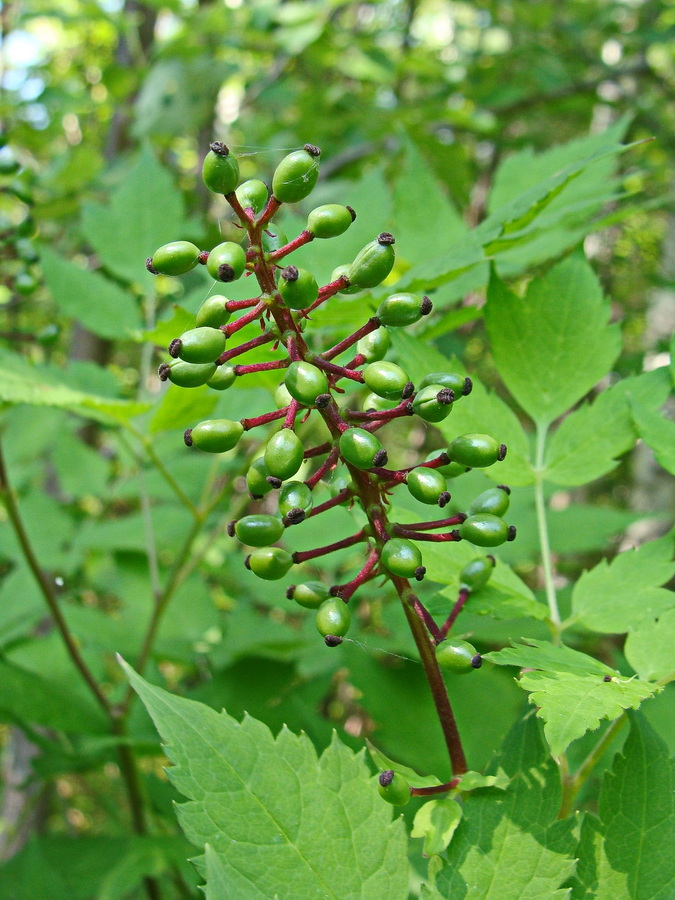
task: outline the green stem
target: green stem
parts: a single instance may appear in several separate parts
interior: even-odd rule
[[[573,812],[573,804],[577,794],[595,767],[624,725],[627,720],[627,714],[625,712],[610,724],[594,748],[589,754],[573,776],[563,772],[562,782],[563,790],[560,810],[557,817],[561,819],[568,817]]]
[[[62,612],[52,583],[39,564],[23,522],[9,479],[3,453],[0,446],[0,495],[26,561],[38,585],[69,655],[99,705],[108,718],[112,715],[111,705],[98,682],[84,660]]]
[[[198,519],[199,513],[198,508],[181,487],[164,464],[153,447],[152,440],[139,431],[133,424],[127,422],[126,427],[139,441],[142,445],[144,450],[155,467],[175,493],[179,499],[194,516]]]
[[[549,610],[550,626],[556,643],[560,643],[561,621],[554,581],[554,577],[546,513],[546,507],[544,495],[544,461],[547,433],[548,427],[537,423],[536,435],[535,480],[535,498],[537,525],[544,577],[545,591]]]

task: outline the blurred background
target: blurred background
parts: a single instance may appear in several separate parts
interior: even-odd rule
[[[624,348],[612,379],[665,366],[675,321],[675,237],[673,163],[675,144],[675,0],[498,0],[494,2],[291,0],[130,0],[2,2],[0,198],[0,422],[6,462],[37,557],[89,662],[113,698],[123,689],[111,652],[137,658],[156,599],[170,608],[149,661],[149,675],[171,688],[239,715],[246,709],[277,729],[284,721],[325,747],[334,725],[355,748],[370,734],[395,758],[417,753],[419,717],[430,713],[418,667],[355,648],[345,666],[316,658],[316,636],[287,618],[277,585],[251,584],[223,532],[227,520],[246,509],[246,448],[216,471],[209,460],[184,459],[179,431],[214,407],[202,398],[198,411],[162,400],[154,350],[175,335],[173,303],[193,312],[205,293],[199,272],[183,280],[149,279],[142,262],[161,242],[182,238],[210,248],[226,226],[227,210],[200,181],[201,162],[211,140],[224,140],[240,158],[242,178],[268,178],[284,153],[309,141],[323,148],[321,178],[308,209],[323,202],[352,202],[359,214],[351,253],[384,228],[401,229],[398,276],[431,256],[440,217],[445,250],[481,224],[513,187],[564,168],[577,141],[590,152],[601,135],[636,145],[607,167],[588,170],[547,235],[496,259],[500,276],[520,284],[581,242],[622,325]],[[168,896],[198,896],[170,807],[174,794],[162,774],[156,736],[144,713],[134,706],[129,726],[155,831],[166,835],[126,877],[114,868],[128,851],[129,824],[114,746],[44,614],[44,600],[5,517],[0,519],[0,663],[7,688],[0,695],[4,780],[0,859],[11,859],[0,898],[47,897],[97,897],[135,896],[141,876],[170,865]],[[640,449],[592,486],[558,492],[554,500],[561,595],[579,572],[625,541],[626,528],[652,538],[667,529],[674,488],[649,451]],[[488,267],[443,287],[428,339],[503,395],[480,318]],[[526,703],[506,672],[498,672],[487,683],[499,709],[467,745],[478,769]],[[541,589],[530,505],[513,497],[523,538],[504,554],[534,591]],[[232,418],[268,409],[273,382],[227,393],[227,415]],[[405,655],[411,645],[382,605],[370,618],[380,648]],[[478,638],[491,647],[535,628],[516,622],[485,625]],[[652,715],[661,735],[675,743],[672,693]],[[401,452],[435,450],[440,442],[419,430]],[[442,749],[431,742],[418,760],[422,768],[442,765]],[[191,503],[220,497],[195,529]],[[344,319],[319,321],[326,334],[346,328],[353,304]],[[323,275],[335,264],[328,251],[315,259]],[[460,720],[477,702],[470,690],[460,704]],[[285,221],[290,237],[305,222],[295,214]],[[619,642],[603,649],[608,659],[622,654]],[[76,884],[65,872],[78,864]]]

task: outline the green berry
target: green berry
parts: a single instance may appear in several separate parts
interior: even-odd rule
[[[196,316],[196,324],[198,327],[207,326],[213,328],[219,328],[224,325],[229,321],[231,314],[224,305],[228,302],[228,298],[219,294],[213,294],[205,299],[198,309]]]
[[[436,656],[439,666],[445,670],[457,674],[466,674],[481,666],[483,661],[474,647],[468,642],[461,640],[444,641],[436,646]]]
[[[317,610],[316,619],[316,628],[322,636],[334,635],[342,637],[348,632],[351,621],[351,616],[348,605],[338,598],[329,598],[322,603]]]
[[[274,396],[275,405],[280,409],[288,406],[293,399],[286,386],[283,382],[276,390]]]
[[[389,401],[371,392],[368,394],[363,402],[362,409],[365,411],[373,410],[380,411],[385,411],[393,408],[397,405],[395,401]]]
[[[254,178],[243,183],[236,189],[235,194],[239,202],[243,209],[253,208],[254,215],[260,213],[267,203],[268,197],[268,187],[261,181]]]
[[[300,403],[311,406],[320,394],[325,394],[328,390],[328,383],[326,375],[322,370],[307,362],[301,360],[294,362],[288,367],[284,381],[286,387],[291,396]]]
[[[502,519],[495,515],[487,513],[480,513],[468,517],[458,528],[461,538],[477,546],[492,547],[500,545],[510,539],[511,530]]]
[[[381,397],[391,400],[396,400],[401,398],[403,390],[409,382],[409,378],[406,372],[395,363],[384,361],[370,363],[363,371],[364,381],[371,391]]]
[[[202,451],[216,453],[225,452],[235,447],[245,430],[240,422],[224,419],[205,420],[187,431],[184,436],[185,442],[188,446],[195,446]]]
[[[282,270],[278,286],[279,292],[286,306],[296,310],[304,309],[312,304],[318,298],[319,288],[315,278],[308,270],[300,269],[292,264]]]
[[[273,490],[273,485],[268,482],[267,478],[270,474],[264,462],[264,458],[260,456],[253,461],[250,466],[246,476],[247,489],[254,498],[259,498]]]
[[[495,564],[495,560],[493,556],[486,556],[477,558],[471,561],[461,570],[459,578],[461,588],[466,590],[475,591],[486,585],[492,574]]]
[[[294,519],[290,524],[296,524],[304,519],[306,513],[310,512],[313,506],[313,495],[311,490],[304,482],[296,481],[289,481],[280,489],[278,501],[279,509],[282,516],[288,516]]]
[[[312,191],[318,178],[320,149],[307,143],[302,150],[295,151],[284,158],[277,167],[273,175],[272,188],[273,195],[278,201],[286,203],[295,203],[305,198]]]
[[[378,782],[378,792],[383,799],[394,806],[402,806],[408,803],[411,797],[410,786],[403,776],[391,770],[386,770],[379,775]]]
[[[339,450],[344,460],[359,469],[366,470],[376,466],[381,466],[385,464],[387,459],[387,454],[378,438],[371,433],[361,428],[352,427],[343,432],[339,441]]]
[[[291,554],[281,548],[269,547],[255,550],[246,558],[246,566],[257,576],[265,580],[277,580],[283,578],[293,565],[293,558]]]
[[[301,440],[291,429],[283,428],[273,435],[267,444],[264,454],[264,460],[268,470],[271,475],[283,481],[295,475],[303,461],[304,455],[304,448]]]
[[[207,385],[213,389],[218,390],[226,390],[231,387],[236,379],[235,371],[233,367],[222,365],[217,368],[213,376],[207,381]]]
[[[489,489],[482,493],[472,501],[466,511],[469,517],[479,513],[488,513],[501,517],[507,512],[510,502],[510,489],[504,485],[500,485]]]
[[[400,292],[389,296],[381,303],[377,310],[376,315],[383,325],[395,327],[404,327],[419,321],[423,316],[428,315],[432,308],[432,304],[428,297],[424,297],[411,293]]]
[[[349,278],[349,271],[350,267],[349,264],[344,264],[335,268],[332,273],[330,278],[330,282],[333,282],[344,276]],[[340,289],[339,293],[347,295],[358,293],[362,291],[362,287],[358,285],[354,285],[348,284],[347,286]]]
[[[390,336],[388,331],[383,326],[366,335],[357,342],[357,353],[363,356],[366,362],[370,363],[378,361],[383,359],[388,351],[390,346]]]
[[[355,219],[356,215],[352,208],[335,204],[329,204],[318,207],[311,211],[308,217],[306,229],[313,234],[315,238],[325,239],[339,236],[347,230]]]
[[[158,273],[169,276],[177,276],[187,273],[196,266],[199,260],[200,251],[198,247],[189,241],[175,241],[164,245],[155,251],[151,259],[152,268]]]
[[[389,274],[394,266],[395,254],[393,247],[394,239],[390,233],[381,233],[378,238],[365,246],[350,265],[347,273],[351,286],[357,286],[362,289],[374,287],[381,283]]]
[[[447,478],[455,478],[470,471],[470,468],[455,462],[450,462],[437,468],[437,470]],[[442,451],[438,450],[428,454],[425,461],[430,461],[439,457]]]
[[[406,478],[406,485],[411,495],[421,502],[428,504],[436,504],[445,506],[450,498],[444,476],[437,470],[424,467],[419,467],[409,472]]]
[[[202,178],[207,188],[212,192],[226,195],[234,191],[239,180],[239,167],[236,157],[230,153],[229,148],[221,142],[213,142],[210,146],[210,151],[205,157],[202,170]]]
[[[224,352],[226,344],[226,336],[220,329],[202,326],[183,333],[180,338],[173,340],[169,346],[169,352],[174,358],[178,357],[184,361],[195,364],[203,364],[215,361]]]
[[[352,486],[352,480],[350,472],[345,466],[339,465],[334,470],[325,482],[332,497],[336,496],[340,492]]]
[[[467,396],[471,391],[473,386],[470,378],[454,373],[436,372],[426,376],[420,381],[419,386],[420,390],[430,385],[440,385],[453,391],[456,401],[462,396]]]
[[[193,364],[177,360],[169,364],[164,363],[159,368],[159,378],[164,381],[168,379],[175,385],[186,388],[191,388],[198,387],[207,383],[209,379],[213,377],[217,368],[214,362],[202,364]]]
[[[302,607],[310,609],[318,609],[324,601],[328,599],[329,595],[328,589],[320,582],[313,581],[302,584],[293,585],[288,588],[286,595],[288,599],[292,599]]]
[[[468,433],[455,438],[449,446],[447,452],[451,460],[470,467],[487,467],[498,461],[503,460],[506,454],[506,446],[497,442],[492,436],[486,434]]]
[[[408,578],[415,576],[422,565],[422,556],[420,550],[412,541],[399,538],[393,538],[385,543],[381,555],[381,562],[392,574]]]
[[[222,282],[231,282],[240,278],[246,268],[246,253],[240,245],[231,241],[226,241],[216,246],[210,251],[206,265],[207,270],[213,278]]]
[[[237,520],[234,525],[234,531],[238,539],[245,544],[256,547],[267,547],[280,539],[284,532],[284,525],[280,520],[270,515],[262,514],[252,514]]]
[[[435,423],[442,421],[451,413],[454,396],[452,391],[438,384],[426,386],[418,391],[413,401],[413,412],[425,421]]]

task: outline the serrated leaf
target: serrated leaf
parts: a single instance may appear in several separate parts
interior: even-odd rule
[[[574,871],[573,843],[568,822],[554,824],[559,808],[561,793],[559,774],[542,741],[536,721],[532,715],[516,726],[508,737],[498,763],[512,780],[505,792],[480,791],[467,797],[464,804],[464,815],[449,847],[446,861],[436,856],[429,865],[433,887],[447,900],[543,900],[562,900],[570,894],[561,886]]]
[[[412,838],[424,838],[423,851],[426,856],[438,855],[446,849],[462,818],[462,808],[454,798],[444,798],[431,800],[423,804],[416,813],[411,832]]]
[[[661,614],[658,618],[645,620],[633,631],[628,635],[624,648],[627,660],[640,677],[647,680],[657,680],[675,676],[675,656],[673,652],[675,645],[675,607]]]
[[[670,580],[675,573],[675,564],[673,560],[673,535],[666,536],[643,544],[635,550],[628,550],[618,554],[609,564],[605,559],[592,569],[584,572],[576,583],[572,595],[572,616],[570,622],[579,623],[592,630],[607,633],[624,633],[640,625],[642,620],[655,617],[675,605],[675,594],[659,587]]]
[[[24,404],[56,407],[68,410],[84,417],[104,422],[123,422],[149,409],[150,404],[113,399],[75,390],[55,379],[53,369],[32,366],[24,360],[11,354],[0,354],[0,400],[13,404]]]
[[[604,775],[599,802],[599,820],[587,814],[581,828],[579,879],[585,890],[584,897],[592,897],[596,900],[670,900],[675,894],[675,856],[672,851],[675,841],[675,776],[666,745],[641,714],[631,714],[631,730],[620,755],[616,757],[611,770]]]
[[[128,337],[131,332],[141,327],[141,319],[137,304],[133,296],[99,273],[82,267],[60,256],[48,247],[42,247],[41,252],[41,266],[48,286],[61,312],[84,325],[90,331],[104,338],[117,340]]]
[[[607,324],[610,312],[609,304],[604,301],[598,280],[586,260],[576,253],[557,265],[540,278],[531,282],[522,299],[512,292],[493,274],[488,289],[488,300],[485,310],[485,321],[494,356],[501,376],[512,395],[533,420],[545,427],[579,401],[607,372],[620,352],[621,340],[618,326]]]
[[[113,192],[107,204],[85,204],[82,219],[82,231],[105,265],[118,276],[128,282],[149,284],[154,276],[149,275],[144,267],[145,259],[163,244],[181,238],[184,225],[182,198],[167,170],[158,163],[150,147],[145,145],[136,164]]]
[[[276,739],[263,724],[246,716],[241,723],[200,704],[179,698],[149,684],[123,663],[128,677],[150,713],[166,745],[166,751],[173,764],[169,777],[188,801],[178,807],[179,819],[188,839],[201,848],[208,842],[219,857],[218,884],[240,900],[291,896],[296,900],[315,900],[319,898],[379,900],[383,897],[404,900],[409,896],[405,833],[400,821],[391,822],[391,813],[374,789],[362,755],[356,756],[336,739],[319,759],[307,737],[282,730]]]
[[[635,401],[631,405],[632,416],[640,438],[653,449],[656,459],[660,465],[670,473],[675,475],[675,422],[658,413],[654,409],[649,409]]]
[[[657,408],[664,402],[670,390],[670,380],[666,369],[662,368],[625,379],[603,392],[590,404],[585,404],[569,413],[547,442],[544,478],[552,483],[569,486],[581,485],[592,481],[613,470],[618,463],[618,458],[633,447],[637,436],[631,412],[634,402],[647,412]]]
[[[444,191],[413,141],[406,137],[403,141],[404,154],[402,164],[398,167],[394,184],[394,214],[397,257],[401,257],[411,262],[428,256],[429,249],[428,232],[428,222],[434,221],[434,246],[439,248],[450,247],[467,234],[467,228],[459,214],[445,195]],[[424,197],[424,202],[420,202],[420,197]]]
[[[607,682],[597,675],[581,674],[570,672],[552,672],[535,671],[523,673],[517,683],[528,692],[530,702],[538,707],[536,715],[545,722],[544,731],[554,757],[560,757],[572,742],[587,732],[597,728],[602,719],[616,719],[626,708],[636,709],[642,701],[660,692],[661,688],[636,678],[630,679],[615,677]]]
[[[563,645],[555,645],[550,642],[531,638],[519,643],[513,642],[513,646],[484,654],[482,658],[499,665],[510,665],[537,670],[592,675],[601,677],[607,675],[614,676],[619,673],[593,657]]]
[[[366,738],[366,743],[369,753],[374,764],[378,771],[383,771],[391,769],[405,777],[410,786],[415,788],[436,786],[442,783],[435,775],[423,776],[413,769],[393,760],[387,756],[377,748]]]

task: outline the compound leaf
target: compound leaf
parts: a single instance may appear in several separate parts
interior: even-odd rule
[[[463,816],[447,852],[447,859],[434,857],[430,866],[431,885],[447,900],[542,900],[563,900],[569,892],[560,886],[572,875],[575,865],[572,855],[574,847],[568,822],[554,824],[559,807],[561,791],[558,771],[541,738],[536,720],[531,715],[516,726],[507,737],[503,753],[496,763],[513,779],[505,791],[490,789],[475,791],[465,800]]]
[[[658,587],[670,580],[675,573],[675,564],[673,560],[673,535],[666,536],[643,544],[635,550],[628,550],[618,554],[609,564],[605,559],[590,570],[585,571],[575,585],[572,595],[572,621],[577,622],[594,631],[609,633],[624,633],[640,625],[643,620],[656,617],[661,613],[675,605],[675,593]]]
[[[675,776],[666,745],[641,714],[631,714],[631,729],[621,754],[616,756],[612,769],[605,774],[599,800],[599,820],[587,814],[582,825],[578,854],[580,858],[578,877],[585,891],[574,896],[593,897],[597,900],[670,900],[675,894],[675,856],[672,851],[675,841]]]
[[[224,712],[220,714],[201,704],[180,698],[150,685],[123,663],[129,678],[154,720],[172,762],[171,781],[189,801],[178,808],[179,819],[188,839],[202,849],[208,842],[219,861],[209,861],[208,868],[218,887],[209,889],[209,896],[232,896],[242,900],[291,896],[296,900],[315,900],[318,896],[338,900],[379,900],[383,897],[404,900],[408,895],[408,869],[405,834],[401,821],[391,821],[391,812],[375,791],[362,755],[355,755],[336,739],[319,759],[307,736],[296,736],[284,728],[275,739],[265,725],[247,716],[240,724]],[[204,870],[203,857],[197,864]]]
[[[490,281],[485,316],[486,326],[500,375],[519,404],[535,422],[545,427],[576,403],[607,373],[620,351],[620,334],[618,326],[607,324],[610,310],[595,274],[582,256],[574,254],[531,283],[522,299],[513,293],[493,274]]]
[[[628,661],[642,679],[655,680],[667,678],[675,671],[675,657],[672,650],[675,645],[675,607],[661,614],[658,618],[644,620],[639,627],[628,635],[624,649]]]
[[[632,402],[632,416],[641,439],[652,448],[659,464],[671,474],[675,474],[675,422],[665,417],[653,409],[646,408],[637,402]]]

